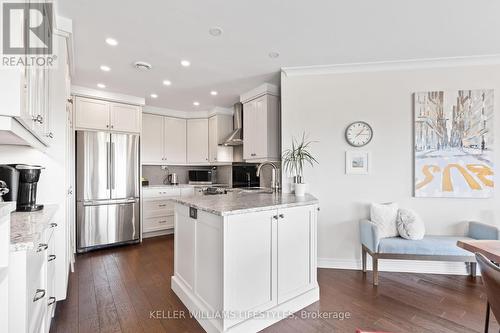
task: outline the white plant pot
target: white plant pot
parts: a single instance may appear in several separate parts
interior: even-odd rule
[[[306,192],[306,188],[307,184],[303,183],[295,183],[294,186],[294,191],[296,196],[304,196]]]

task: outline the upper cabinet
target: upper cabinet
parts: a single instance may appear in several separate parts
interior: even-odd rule
[[[143,131],[141,140],[142,144],[141,154],[142,154],[142,164],[160,164],[181,165],[186,164],[186,120],[184,119],[151,114],[143,114]]]
[[[164,159],[164,121],[162,116],[150,114],[143,114],[142,118],[143,131],[141,139],[141,157],[142,163],[153,164],[162,163]]]
[[[231,147],[222,146],[223,140],[232,132],[233,128],[233,117],[229,115],[215,115],[209,118],[208,130],[209,158],[209,163],[227,163],[233,161],[233,148]]]
[[[277,95],[277,88],[273,86],[266,84],[247,94],[241,96],[243,107],[243,159],[250,162],[273,161],[280,160],[280,140],[281,136],[280,111],[280,99]]]
[[[186,135],[187,127],[187,123],[185,119],[169,117],[164,117],[164,126],[165,130],[164,139],[164,145],[165,149],[164,153],[165,157],[165,161],[169,164],[185,164],[186,160],[187,134]]]
[[[137,133],[141,132],[142,112],[141,107],[132,105],[110,102],[102,100],[82,97],[76,97],[75,126],[76,130],[99,130],[125,132]]]
[[[204,119],[187,119],[187,164],[206,164],[209,162],[208,149],[208,119],[202,118]]]

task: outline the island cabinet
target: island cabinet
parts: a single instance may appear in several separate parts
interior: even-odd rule
[[[191,312],[207,313],[209,318],[196,318],[207,332],[256,332],[318,300],[319,292],[316,275],[316,224],[317,204],[285,208],[277,208],[249,213],[221,216],[176,203],[175,218],[175,261],[172,288]],[[263,317],[263,313],[270,314]]]

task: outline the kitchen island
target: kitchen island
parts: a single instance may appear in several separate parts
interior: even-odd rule
[[[171,281],[172,289],[207,332],[257,332],[319,300],[319,290],[316,274],[316,243],[318,200],[312,196],[298,197],[292,194],[230,192],[226,194],[175,198],[174,276]]]

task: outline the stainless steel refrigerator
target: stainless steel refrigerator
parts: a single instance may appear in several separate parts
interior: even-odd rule
[[[106,132],[76,131],[76,161],[77,251],[82,252],[106,246],[140,241],[140,236],[139,146],[139,136],[128,134],[111,134]]]

